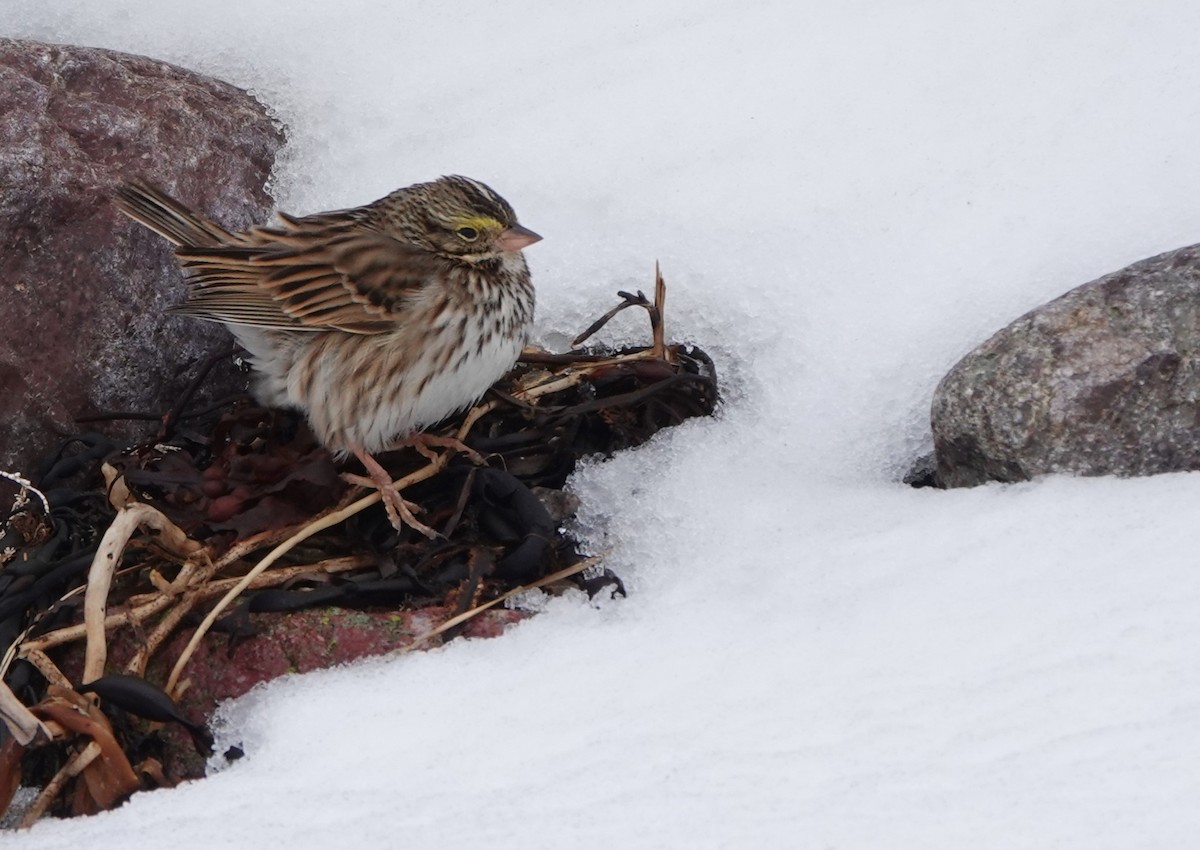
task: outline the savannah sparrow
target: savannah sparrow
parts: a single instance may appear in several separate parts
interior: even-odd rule
[[[364,465],[397,528],[402,520],[432,537],[433,532],[418,522],[373,454],[407,443],[445,443],[417,432],[474,403],[513,366],[523,346],[534,311],[534,293],[522,249],[542,238],[518,224],[511,206],[488,186],[464,176],[450,176],[400,189],[366,206],[300,217],[278,213],[279,224],[234,233],[201,216],[155,188],[137,181],[117,188],[117,203],[122,212],[171,241],[190,282],[187,301],[171,311],[226,324],[249,354],[257,375],[255,394],[263,404],[301,409],[321,442],[339,457],[354,453]]]

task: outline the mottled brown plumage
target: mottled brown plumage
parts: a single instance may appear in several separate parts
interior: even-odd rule
[[[200,216],[153,187],[135,181],[117,189],[117,204],[126,214],[170,240],[189,279],[188,301],[172,311],[226,324],[250,354],[257,374],[256,394],[264,404],[302,409],[324,444],[337,454],[355,453],[363,461],[391,510],[419,527],[398,495],[389,498],[379,478],[385,475],[372,456],[474,402],[515,363],[534,313],[533,289],[521,249],[541,238],[518,224],[510,204],[485,185],[465,177],[453,176],[401,189],[367,206],[301,217],[278,214],[279,224],[233,233]]]

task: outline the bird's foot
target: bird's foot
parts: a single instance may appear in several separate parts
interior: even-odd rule
[[[405,442],[419,452],[422,456],[431,461],[435,461],[439,458],[434,448],[444,448],[463,454],[474,463],[478,465],[486,465],[485,459],[476,451],[457,438],[442,436],[423,432],[419,432],[410,436]]]
[[[435,530],[416,519],[415,513],[422,510],[420,506],[404,499],[390,476],[372,455],[363,450],[354,449],[355,453],[366,469],[366,477],[343,472],[342,478],[352,484],[376,489],[379,493],[392,526],[399,532],[407,525],[430,539],[436,538],[438,534]]]

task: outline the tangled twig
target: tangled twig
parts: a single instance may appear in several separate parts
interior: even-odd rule
[[[208,607],[170,667],[163,696],[180,696],[186,687],[183,674],[207,634],[242,593],[351,572],[328,591],[387,584],[370,577],[388,574],[376,553],[338,549],[349,533],[332,529],[371,527],[377,520],[359,515],[380,501],[379,491],[333,491],[315,508],[284,522],[239,525],[236,534],[221,533],[216,519],[199,528],[163,503],[149,503],[146,486],[181,481],[177,450],[191,437],[181,431],[174,445],[144,450],[135,463],[117,460],[104,466],[105,494],[115,516],[85,555],[89,566],[85,583],[58,589],[49,607],[27,619],[0,662],[0,676],[7,675],[15,658],[24,659],[58,690],[31,710],[0,681],[0,715],[22,747],[43,739],[68,740],[85,728],[98,738],[80,743],[46,787],[33,810],[44,812],[73,776],[101,770],[123,789],[130,774],[111,753],[111,734],[97,718],[72,731],[76,711],[97,711],[50,658],[54,650],[84,639],[81,685],[94,683],[96,694],[112,693],[114,673],[106,675],[112,633],[130,629],[137,641],[121,668],[142,683],[148,667],[192,612]],[[501,469],[511,460],[523,467],[552,451],[548,446],[580,431],[580,420],[591,417],[590,429],[637,427],[624,446],[690,414],[698,403],[685,395],[698,392],[700,410],[715,403],[715,383],[701,352],[687,371],[679,368],[682,347],[666,345],[664,327],[665,286],[656,265],[654,300],[621,291],[621,302],[576,339],[584,342],[624,308],[643,307],[651,322],[652,344],[646,348],[600,353],[577,351],[564,355],[526,351],[514,376],[436,436],[491,456],[491,466],[448,469],[455,452],[429,450],[416,468],[400,469],[393,486],[402,491],[420,485],[441,494],[443,543],[429,544],[426,556],[390,567],[411,573],[427,600],[457,599],[452,616],[395,651],[406,652],[452,632],[469,620],[517,595],[595,570],[599,558],[553,557],[556,524],[528,486]],[[502,492],[523,495],[519,510],[540,512],[542,518],[522,519],[525,538],[506,544],[503,558],[479,542],[482,503]],[[447,597],[424,591],[427,573],[454,575],[454,568],[469,573]],[[200,381],[195,379],[171,409],[156,440],[165,439],[175,423],[196,415],[184,408]],[[234,477],[234,464],[277,462],[271,454],[246,452],[231,437],[226,440],[240,452],[219,474]],[[22,509],[35,493],[48,516],[47,499],[21,477],[0,473],[21,486]],[[216,448],[212,448],[205,465],[185,469],[216,471]],[[307,470],[283,480],[325,481]],[[495,489],[498,476],[507,476],[517,489]],[[554,562],[570,564],[538,579]],[[72,622],[71,613],[81,606],[83,620]],[[681,395],[675,409],[661,400]],[[597,451],[584,442],[575,452]],[[325,590],[304,596],[330,598]],[[283,484],[262,492],[281,493]]]
[[[26,507],[29,503],[29,493],[37,497],[42,509],[43,514],[49,515],[51,509],[48,499],[43,493],[28,480],[20,474],[3,470],[0,470],[0,477],[16,484],[19,489],[8,512],[9,517]]]

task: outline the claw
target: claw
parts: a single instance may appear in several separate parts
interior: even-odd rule
[[[352,449],[366,470],[367,477],[343,473],[343,478],[349,482],[362,486],[375,488],[379,493],[390,522],[397,531],[401,531],[407,525],[430,539],[436,538],[438,534],[435,530],[416,519],[415,513],[422,510],[418,505],[404,499],[387,472],[370,453],[356,447]]]
[[[437,456],[432,447],[445,448],[463,454],[475,464],[483,466],[486,462],[483,456],[457,438],[419,432],[409,437],[405,442],[429,460],[435,460]]]

